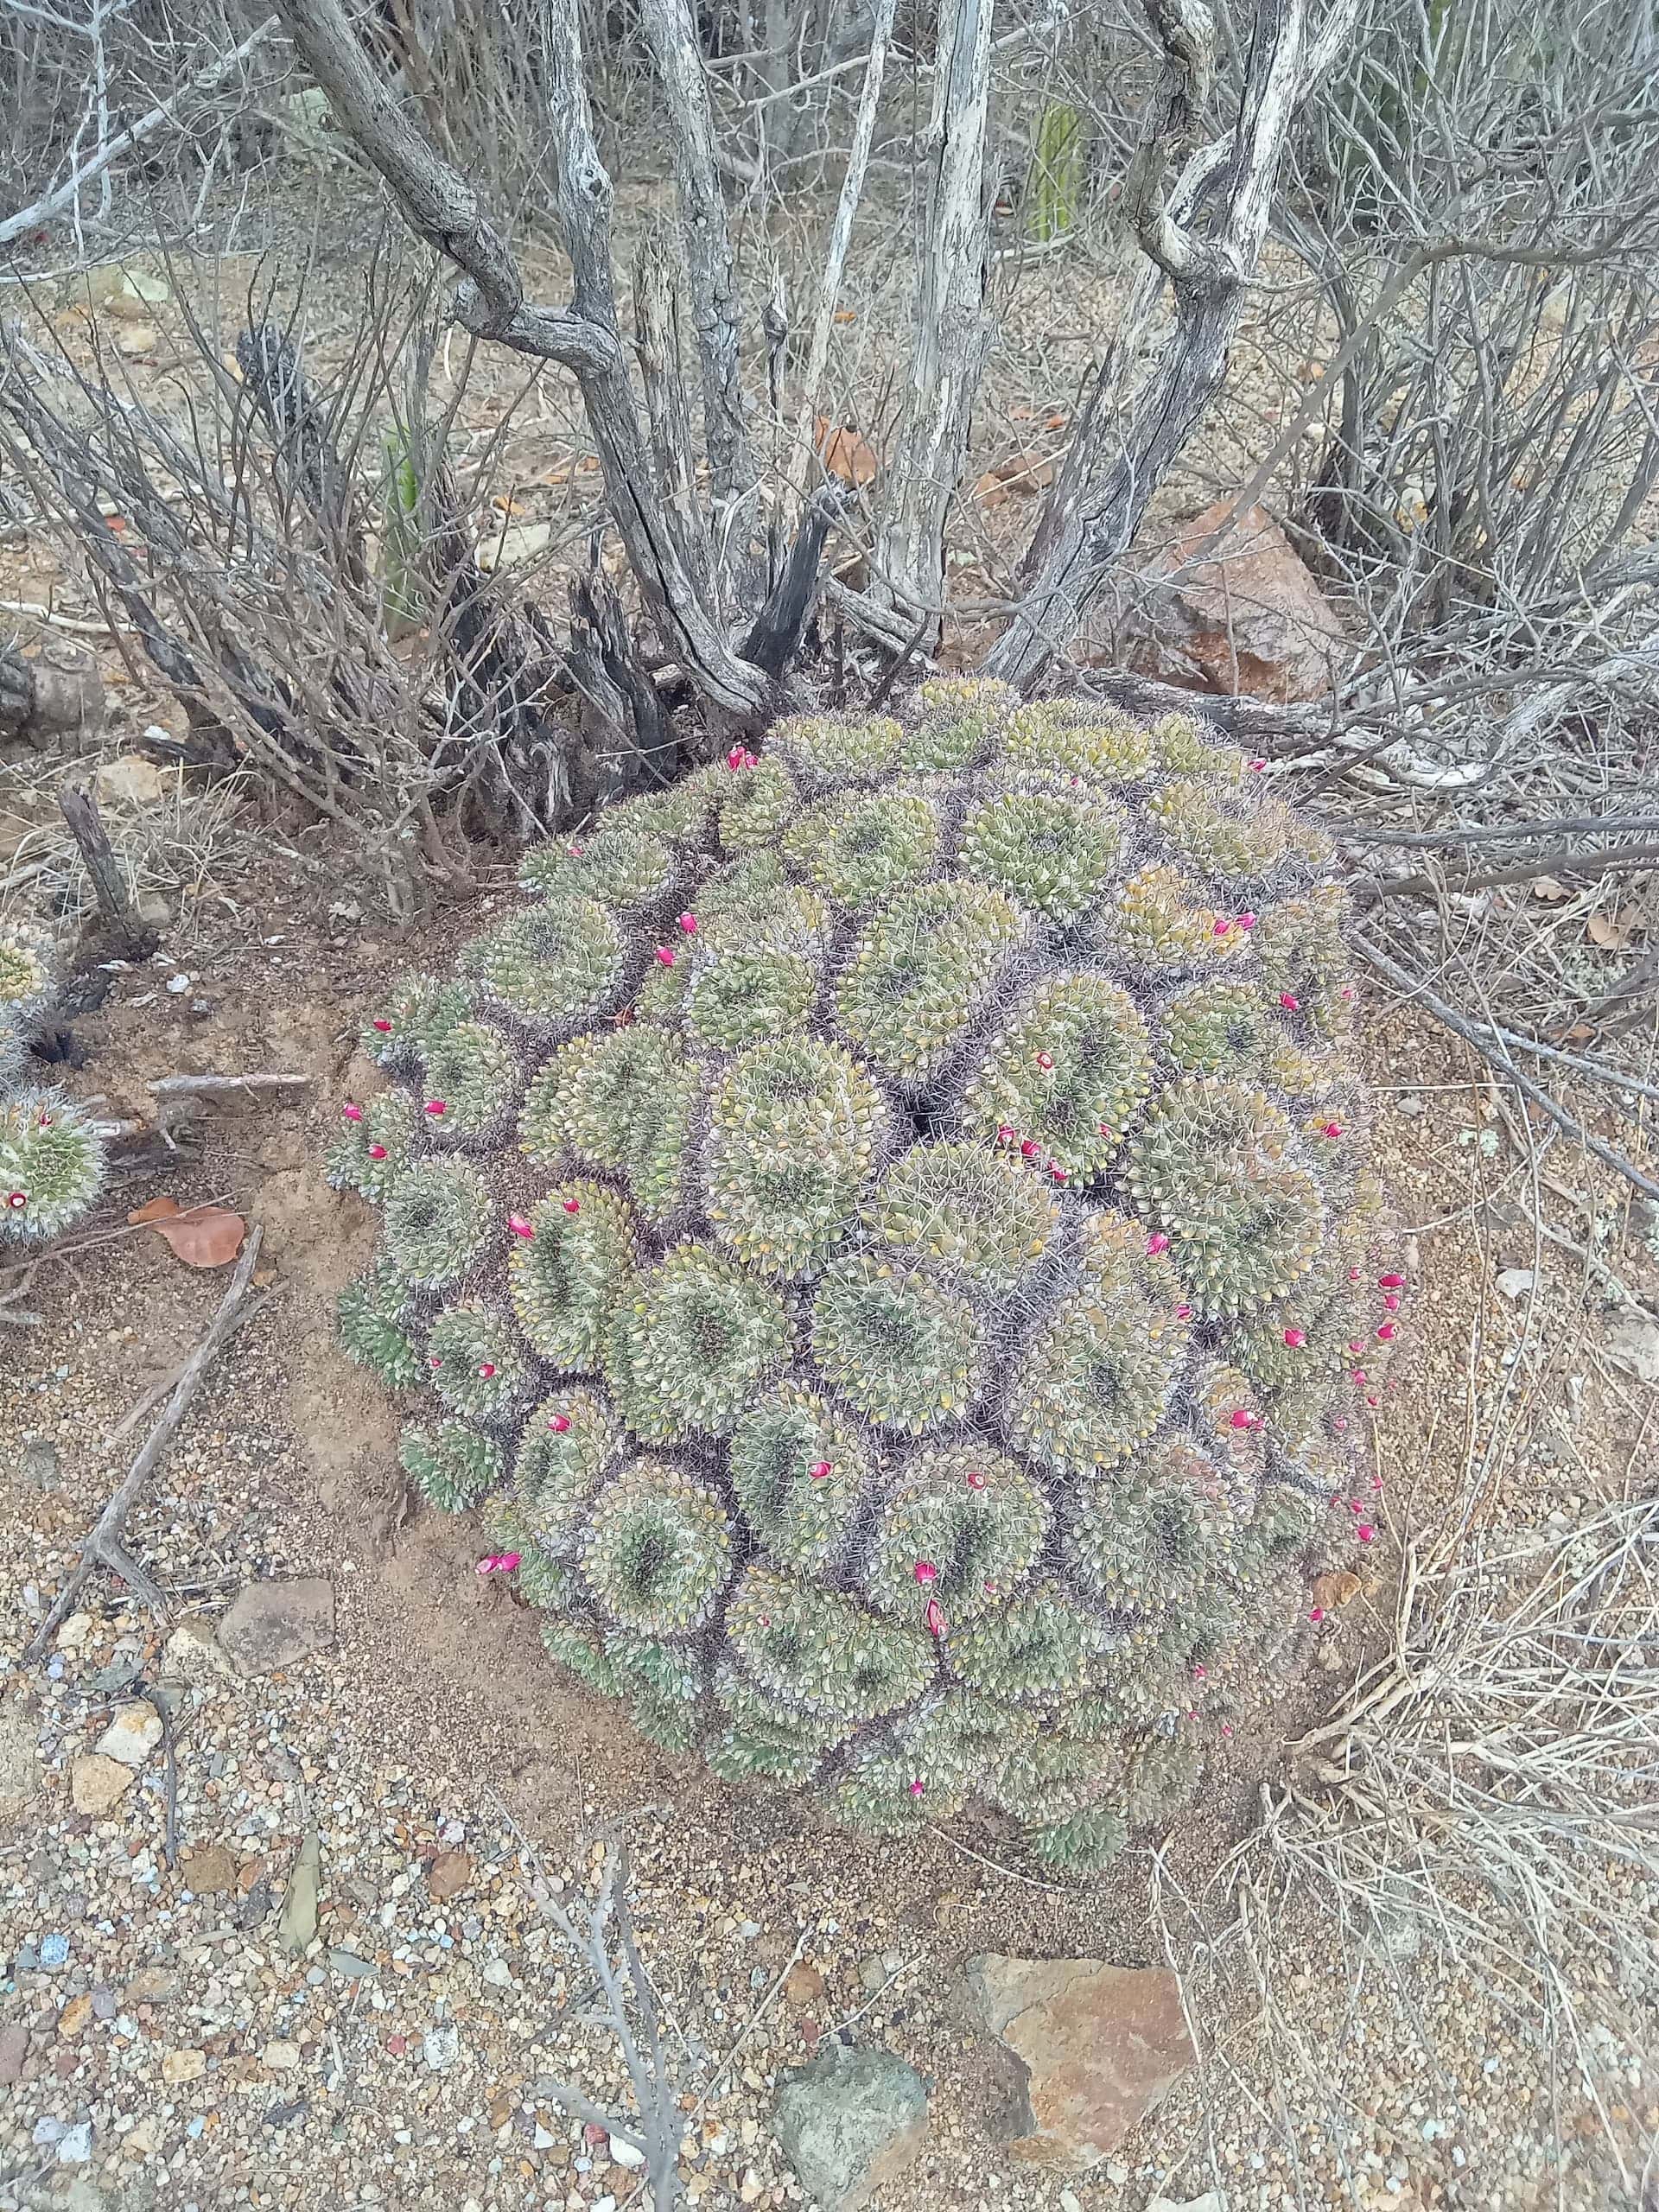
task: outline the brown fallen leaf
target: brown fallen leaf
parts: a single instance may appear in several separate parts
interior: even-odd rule
[[[1586,925],[1586,933],[1592,942],[1600,949],[1618,951],[1626,950],[1634,937],[1641,933],[1643,918],[1634,907],[1624,907],[1611,915],[1598,911],[1590,917]]]
[[[857,320],[856,311],[848,308],[842,308],[835,311],[833,320],[837,324],[851,324]]]
[[[162,1197],[132,1211],[128,1217],[130,1225],[149,1225],[166,1239],[177,1259],[194,1268],[208,1269],[226,1265],[239,1254],[246,1232],[246,1223],[238,1214],[213,1205],[181,1211],[173,1198]]]
[[[1315,1605],[1327,1609],[1346,1605],[1357,1595],[1362,1586],[1360,1578],[1351,1571],[1330,1571],[1316,1576],[1311,1586],[1311,1592]]]
[[[1546,903],[1560,903],[1572,895],[1568,888],[1553,875],[1544,874],[1535,879],[1531,885],[1531,894],[1535,899]]]
[[[832,426],[825,416],[815,417],[814,439],[826,474],[861,488],[873,482],[879,471],[879,459],[868,443],[853,428]]]

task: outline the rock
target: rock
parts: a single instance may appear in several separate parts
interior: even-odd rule
[[[857,2212],[879,2186],[910,2168],[919,2154],[927,2133],[928,2107],[924,2083],[915,2069],[898,2056],[880,2049],[853,2050],[834,2040],[807,2066],[785,2075],[773,2112],[773,2133],[807,2192],[827,2212]]]
[[[163,2004],[172,2001],[178,1994],[179,1979],[172,1968],[158,1965],[151,1965],[141,1968],[126,1982],[123,1994],[125,2005],[135,2006],[142,2003]]]
[[[545,551],[552,541],[553,526],[546,522],[511,525],[488,532],[480,540],[477,549],[477,564],[486,574],[530,562]]]
[[[429,2069],[435,2072],[444,2072],[453,2066],[459,2056],[460,2045],[459,2030],[454,2024],[441,2022],[423,2037],[423,2056]]]
[[[126,2158],[138,2160],[154,2155],[162,2145],[162,2123],[156,2116],[149,2115],[140,2119],[120,2141],[121,2154]]]
[[[797,1961],[785,1977],[784,1993],[787,2003],[797,2008],[804,2008],[817,2002],[822,1998],[826,1986],[823,1974],[817,1967],[804,1961]]]
[[[1606,1331],[1606,1355],[1614,1366],[1640,1382],[1659,1387],[1659,1324],[1637,1313],[1623,1312],[1609,1323]]]
[[[296,2070],[302,2063],[302,2052],[299,2045],[292,2041],[276,2040],[267,2043],[264,2049],[262,2060],[267,2068],[276,2072],[287,2072]]]
[[[0,2027],[0,2084],[13,2085],[21,2080],[29,2044],[29,2031],[22,2024],[13,2022]]]
[[[1160,2196],[1152,2200],[1146,2209],[1146,2212],[1230,2212],[1227,2198],[1222,2191],[1213,2190],[1182,2204]]]
[[[161,2071],[163,2082],[170,2086],[179,2086],[201,2078],[207,2071],[207,2055],[203,2050],[186,2048],[167,2051],[162,2056]]]
[[[608,2150],[610,2157],[614,2163],[626,2168],[635,2169],[645,2166],[646,2157],[645,2152],[637,2146],[613,2135],[608,2138]]]
[[[36,1797],[39,1780],[36,1726],[16,1706],[0,1707],[0,1819],[14,1819],[26,1811]]]
[[[124,754],[98,768],[94,778],[95,795],[101,804],[140,807],[159,805],[165,796],[162,773],[155,764],[137,754]]]
[[[163,1653],[162,1675],[194,1683],[208,1682],[228,1674],[226,1652],[222,1649],[210,1618],[197,1614],[183,1619],[168,1639]]]
[[[1199,550],[1227,516],[1229,503],[1223,500],[1201,512],[1152,563],[1145,599],[1125,640],[1131,663],[1144,672],[1211,693],[1253,696],[1281,702],[1324,697],[1333,689],[1333,666],[1346,652],[1341,627],[1315,580],[1271,516],[1257,504],[1238,514],[1212,550]]]
[[[92,2126],[90,2120],[83,2120],[70,2127],[57,2139],[56,2154],[59,2163],[65,2164],[84,2164],[90,2162],[92,2155]]]
[[[77,1611],[67,1617],[58,1630],[55,1640],[56,1649],[67,1653],[79,1652],[94,1632],[97,1624],[92,1613]]]
[[[310,1578],[283,1581],[263,1581],[248,1586],[237,1597],[219,1624],[219,1641],[238,1673],[245,1677],[267,1674],[292,1664],[332,1643],[335,1634],[334,1586],[325,1579]]]
[[[469,1853],[463,1850],[451,1850],[439,1853],[431,1863],[427,1877],[429,1891],[435,1900],[446,1903],[467,1888],[474,1879],[473,1862]]]
[[[288,1884],[276,1939],[289,1955],[301,1956],[316,1936],[319,1908],[320,1835],[315,1829],[304,1837]]]
[[[76,1811],[96,1817],[109,1814],[133,1785],[137,1777],[133,1769],[122,1762],[96,1752],[81,1755],[73,1761],[71,1771],[71,1798]]]
[[[195,1895],[210,1896],[226,1894],[237,1886],[238,1868],[233,1856],[224,1845],[215,1844],[197,1850],[181,1861],[180,1871],[186,1886]]]
[[[378,1978],[381,1970],[378,1964],[342,1948],[331,1948],[327,1954],[328,1965],[334,1972],[349,1980]]]
[[[147,1700],[137,1700],[119,1707],[95,1746],[98,1753],[136,1770],[145,1764],[163,1738],[163,1724],[156,1707]]]
[[[966,1976],[968,2008],[976,2024],[1000,2041],[1011,2063],[1007,2107],[992,2125],[1016,2158],[1058,2173],[1081,2174],[1101,2163],[1195,2061],[1174,1974],[1163,1968],[1124,1969],[1095,1960],[1030,1961],[988,1954],[969,1961]]]
[[[60,2011],[56,2025],[57,2035],[61,2039],[69,2039],[78,2036],[92,2015],[92,2003],[91,1993],[81,1993],[70,1999]]]
[[[1534,1290],[1537,1282],[1536,1270],[1525,1267],[1513,1267],[1501,1269],[1495,1277],[1496,1287],[1503,1296],[1511,1300],[1516,1300]]]

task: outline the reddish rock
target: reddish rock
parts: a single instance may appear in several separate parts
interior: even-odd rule
[[[291,1665],[334,1642],[335,1631],[334,1593],[332,1584],[321,1577],[256,1582],[240,1592],[222,1618],[218,1630],[219,1645],[244,1678],[270,1673]]]
[[[474,1878],[473,1861],[465,1850],[452,1850],[439,1853],[433,1860],[428,1871],[429,1891],[436,1901],[448,1901],[469,1886]]]
[[[1107,2158],[1196,2059],[1183,2014],[1176,1977],[1166,1969],[1124,1969],[1094,1960],[1030,1961],[987,1954],[969,1961],[966,1971],[968,2007],[976,2024],[1000,2042],[1008,2060],[1006,2108],[991,2121],[1016,2158],[1055,2172],[1080,2175]]]
[[[29,2046],[29,2031],[22,2023],[11,2022],[0,2028],[0,2084],[11,2085],[21,2081]]]
[[[1204,510],[1154,561],[1127,642],[1132,664],[1145,673],[1214,694],[1253,696],[1281,703],[1326,696],[1346,648],[1334,611],[1281,528],[1263,507],[1252,505],[1233,519],[1212,547],[1207,542],[1228,517],[1227,501]]]

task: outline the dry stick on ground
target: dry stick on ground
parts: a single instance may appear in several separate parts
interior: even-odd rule
[[[305,1073],[257,1072],[243,1075],[181,1074],[161,1078],[147,1086],[156,1102],[160,1134],[170,1150],[175,1148],[172,1133],[181,1122],[223,1104],[254,1103],[264,1098],[275,1098],[280,1103],[293,1103],[309,1088],[312,1077]]]
[[[30,1663],[42,1654],[59,1624],[72,1611],[84,1587],[101,1566],[117,1575],[158,1613],[165,1611],[166,1597],[151,1576],[129,1554],[121,1541],[126,1516],[178,1430],[215,1357],[241,1320],[260,1246],[262,1231],[257,1225],[250,1230],[233,1276],[211,1325],[182,1372],[164,1411],[82,1545],[78,1562],[24,1653]]]
[[[604,1853],[596,1898],[566,1908],[546,1878],[537,1851],[498,1795],[497,1802],[533,1869],[532,1894],[538,1908],[595,1977],[609,2021],[618,2037],[627,2078],[639,2107],[639,2120],[618,2118],[599,2108],[576,2090],[558,2083],[549,2094],[573,2115],[644,2154],[654,2212],[672,2212],[680,2199],[677,2168],[684,2122],[663,2045],[660,2017],[654,1987],[640,1956],[627,1897],[628,1867],[626,1846],[613,1831],[600,1830]],[[638,2012],[641,2031],[637,2034],[629,2017],[630,1998]]]
[[[1645,1196],[1659,1201],[1659,1184],[1618,1151],[1586,1130],[1537,1083],[1514,1065],[1507,1033],[1497,1026],[1478,1022],[1453,1007],[1363,933],[1356,931],[1352,940],[1357,949],[1378,970],[1477,1052],[1487,1064],[1507,1078],[1576,1142],[1624,1177]]]
[[[0,650],[0,737],[42,743],[65,732],[93,737],[102,726],[105,710],[104,688],[96,661],[89,653],[78,669],[60,669],[41,659],[30,660],[11,649]],[[85,626],[101,633],[105,625]]]

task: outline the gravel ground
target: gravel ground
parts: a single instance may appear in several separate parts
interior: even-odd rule
[[[467,1529],[424,1515],[405,1522],[385,1407],[331,1349],[327,1302],[364,1249],[362,1215],[325,1188],[314,1165],[349,1052],[350,1018],[391,950],[355,931],[297,931],[291,916],[204,936],[189,954],[202,1017],[128,979],[87,1031],[86,1087],[129,1097],[165,1068],[303,1066],[318,1078],[315,1107],[224,1122],[167,1188],[238,1205],[264,1223],[270,1299],[217,1368],[129,1530],[172,1603],[161,1624],[104,1577],[35,1668],[19,1656],[132,1447],[104,1448],[105,1432],[200,1336],[224,1278],[188,1274],[153,1237],[124,1236],[40,1279],[44,1327],[0,1339],[0,2209],[340,2205],[463,2212],[616,2212],[639,2199],[639,2176],[556,2105],[560,2080],[609,2106],[623,2080],[589,1978],[537,1911],[530,1877],[581,1883],[594,1820],[617,1821],[631,1842],[634,1905],[688,2118],[684,2196],[709,2208],[804,2201],[768,2131],[775,2083],[837,2028],[902,2052],[931,2083],[930,2148],[881,2201],[893,2212],[999,2207],[1112,2212],[1222,2194],[1205,2212],[1276,2206],[1635,2208],[1586,2086],[1492,1991],[1497,1964],[1406,1944],[1387,1919],[1357,1941],[1301,1897],[1243,1945],[1205,1887],[1251,1821],[1262,1777],[1377,1644],[1392,1556],[1332,1634],[1309,1693],[1243,1752],[1198,1823],[1095,1891],[1061,1891],[1034,1878],[1009,1837],[972,1831],[902,1847],[853,1842],[795,1804],[736,1799],[691,1762],[652,1751],[556,1676],[518,1608],[474,1574]],[[1526,1188],[1480,1094],[1438,1033],[1379,1014],[1372,1063],[1412,1070],[1412,1087],[1387,1093],[1382,1140],[1403,1236],[1427,1286],[1377,1436],[1393,1529],[1442,1516],[1469,1481],[1469,1441],[1501,1438],[1480,1515],[1524,1522],[1617,1491],[1653,1424],[1652,1393],[1610,1389],[1572,1281],[1546,1268],[1547,1309],[1522,1309],[1492,1287],[1517,1255],[1473,1226],[1481,1201]],[[962,2022],[961,1962],[984,1949],[1179,1964],[1202,2063],[1110,2164],[1070,2185],[1015,2166],[987,2133],[988,2051]],[[323,1576],[337,1599],[336,1639],[274,1672],[240,1677],[220,1657],[213,1626],[249,1582]],[[76,1810],[73,1778],[121,1705],[143,1698],[169,1716],[178,1863],[166,1857],[168,1761],[158,1745],[109,1810]],[[1658,2121],[1651,2031],[1605,1991],[1595,2085],[1628,2162]],[[294,1870],[311,1838],[319,1873],[314,1931]]]

